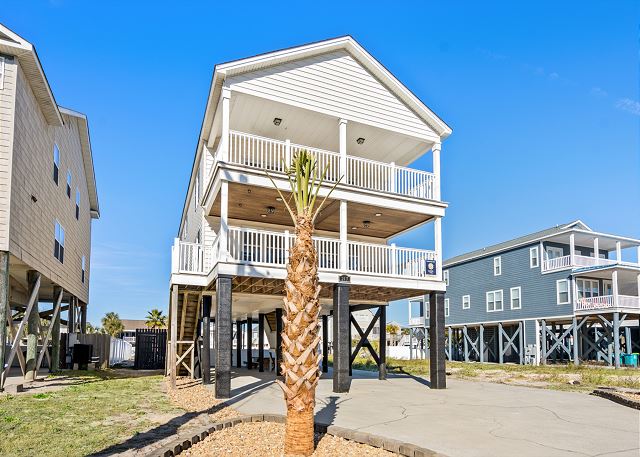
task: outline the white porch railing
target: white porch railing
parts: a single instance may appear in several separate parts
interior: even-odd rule
[[[425,317],[410,317],[409,321],[409,325],[412,326],[423,326],[425,323]]]
[[[284,172],[286,165],[290,163],[290,159],[293,154],[304,149],[314,154],[318,161],[319,173],[327,169],[326,181],[330,183],[335,182],[342,176],[342,183],[351,186],[380,192],[391,193],[424,199],[434,199],[436,194],[435,188],[436,178],[433,173],[402,167],[389,163],[379,162],[355,156],[347,156],[346,165],[346,170],[340,170],[340,154],[333,152],[311,147],[235,131],[230,131],[228,161],[231,163],[273,172]]]
[[[248,265],[284,267],[288,261],[289,250],[293,243],[295,235],[287,231],[279,232],[248,228],[230,227],[228,233],[228,257],[222,260],[218,237],[211,246],[176,240],[173,249],[173,272],[202,274],[207,273],[219,260]],[[427,264],[437,259],[435,251],[399,247],[388,245],[348,241],[347,248],[349,257],[348,268],[345,272],[420,279],[435,278],[434,270],[430,270]],[[314,236],[313,241],[317,251],[320,270],[340,271],[340,239]]]
[[[172,256],[173,266],[173,270],[180,273],[202,273],[204,270],[204,248],[202,244],[187,242],[176,239],[173,248]]]
[[[617,304],[613,295],[603,295],[601,296],[578,298],[575,305],[575,311],[584,311],[617,308],[623,308],[640,309],[640,297],[624,295],[618,295],[617,300]]]
[[[572,267],[583,267],[602,266],[619,264],[624,262],[620,262],[614,259],[606,259],[580,255],[574,255],[573,263],[572,264],[570,255],[544,260],[542,264],[542,271],[547,272]]]

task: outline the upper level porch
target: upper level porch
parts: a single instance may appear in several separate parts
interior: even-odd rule
[[[628,266],[640,266],[640,241],[628,238],[587,231],[576,230],[549,237],[540,242],[540,250],[542,254],[541,271],[545,273],[563,270],[591,267],[619,265]]]

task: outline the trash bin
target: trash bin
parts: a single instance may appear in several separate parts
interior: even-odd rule
[[[623,365],[628,366],[634,367],[638,367],[638,353],[634,353],[632,354],[622,354],[621,357],[621,361]]]

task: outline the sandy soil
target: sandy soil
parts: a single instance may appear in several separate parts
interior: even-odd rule
[[[224,455],[230,457],[267,456],[283,456],[284,433],[285,428],[283,424],[263,422],[255,423],[242,423],[230,428],[218,431],[208,437],[181,454],[187,456],[199,457]],[[386,457],[396,455],[387,451],[347,440],[330,435],[319,435],[315,438],[317,442],[316,450],[313,455],[317,457],[359,457],[363,456]]]

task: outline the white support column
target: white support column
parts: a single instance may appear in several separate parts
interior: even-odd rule
[[[616,243],[616,260],[617,262],[621,262],[622,260],[621,247],[621,243],[622,242],[618,241]]]
[[[347,181],[347,130],[347,119],[339,119],[339,143],[340,165],[340,173],[343,177],[343,181]]]
[[[618,307],[618,297],[619,293],[618,282],[618,271],[614,270],[612,274],[612,283],[613,303],[614,307]]]
[[[440,161],[441,143],[437,141],[432,147],[433,172],[434,176],[434,200],[441,200],[441,192],[440,169]]]
[[[228,181],[223,180],[221,183],[220,193],[221,201],[220,220],[219,239],[219,243],[220,261],[226,261],[228,256],[228,234],[229,230],[228,223]]]
[[[542,241],[540,241],[539,246],[539,256],[540,262],[541,272],[545,271],[545,269],[546,255],[544,251],[544,246]]]
[[[221,96],[222,100],[222,108],[221,131],[220,160],[224,162],[229,161],[229,142],[230,120],[230,100],[231,92],[228,88],[223,88]]]
[[[441,217],[437,217],[434,222],[434,246],[436,253],[436,279],[440,281],[442,280],[442,258],[443,260],[442,251],[442,228],[441,224],[442,222]]]
[[[636,264],[640,266],[640,246],[637,246],[637,260]]]
[[[341,199],[340,204],[340,270],[344,272],[348,271],[348,254],[347,213],[347,202]]]
[[[180,264],[180,258],[179,260],[180,252],[180,239],[176,237],[175,239],[174,237],[174,244],[172,247],[172,273],[177,273],[179,272]]]
[[[593,241],[594,251],[594,257],[596,260],[596,265],[598,265],[600,264],[599,257],[599,240],[596,236]]]
[[[391,247],[391,261],[392,275],[397,275],[398,271],[397,267],[398,267],[397,251],[396,244],[392,242]]]
[[[575,265],[575,234],[571,232],[570,237],[570,265],[573,266]]]

